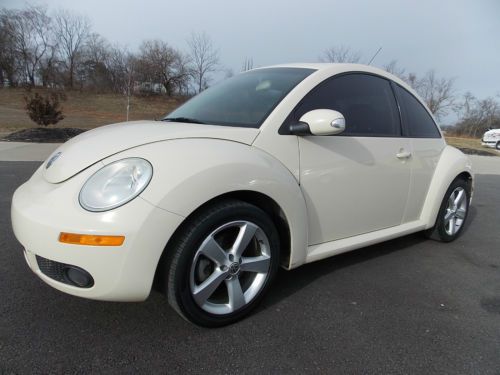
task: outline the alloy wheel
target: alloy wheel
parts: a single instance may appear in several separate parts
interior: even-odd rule
[[[212,314],[221,315],[232,313],[247,305],[263,288],[270,271],[271,259],[271,253],[269,240],[264,231],[253,222],[243,221],[233,221],[220,226],[205,238],[193,258],[190,270],[190,290],[195,303],[205,311]]]
[[[447,206],[445,211],[444,220],[444,225],[445,231],[448,235],[453,236],[459,231],[463,224],[466,216],[467,208],[467,195],[465,189],[462,187],[458,187],[453,190],[448,199]]]

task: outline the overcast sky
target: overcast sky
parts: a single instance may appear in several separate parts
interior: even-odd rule
[[[251,0],[247,1],[229,0],[149,0],[135,1],[113,0],[31,0],[30,4],[46,4],[51,11],[64,7],[89,17],[95,30],[112,42],[126,45],[134,51],[143,39],[161,39],[180,49],[186,49],[186,40],[192,31],[206,31],[219,49],[222,63],[235,72],[240,71],[245,57],[253,58],[254,66],[291,62],[315,62],[325,48],[336,45],[344,45],[361,52],[366,63],[379,47],[383,48],[372,65],[382,65],[395,58],[408,71],[421,74],[434,68],[439,76],[456,77],[456,88],[460,93],[470,91],[479,98],[500,94],[500,0],[406,0],[350,0],[346,1],[328,0]],[[21,7],[27,2],[19,0],[0,0],[0,6]]]

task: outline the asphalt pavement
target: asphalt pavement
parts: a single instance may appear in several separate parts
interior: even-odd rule
[[[29,271],[22,254],[22,248],[12,233],[10,219],[10,202],[14,190],[33,173],[39,162],[0,162],[0,373],[224,373],[266,373],[467,374],[500,374],[500,175],[478,175],[473,205],[465,232],[457,241],[447,244],[426,240],[418,233],[304,266],[294,271],[281,271],[272,289],[258,309],[248,318],[231,326],[219,329],[202,329],[185,322],[171,309],[163,296],[155,291],[144,303],[111,303],[91,301],[69,296],[50,288]]]

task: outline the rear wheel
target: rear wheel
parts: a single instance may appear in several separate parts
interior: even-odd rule
[[[202,211],[189,221],[169,249],[172,253],[171,260],[167,264],[167,287],[169,304],[184,318],[196,324],[213,327],[229,324],[243,318],[256,306],[268,288],[276,272],[279,261],[279,240],[277,230],[268,215],[257,207],[241,201],[231,200],[215,204]]]
[[[499,150],[500,150],[500,141],[496,143],[496,149]]]
[[[426,231],[428,237],[446,242],[452,241],[458,237],[462,231],[468,214],[470,198],[470,193],[468,183],[462,178],[456,178],[448,189],[445,195],[439,211],[435,226],[432,228]]]

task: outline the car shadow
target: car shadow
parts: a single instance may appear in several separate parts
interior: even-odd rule
[[[376,258],[381,258],[389,255],[393,253],[407,250],[429,240],[421,233],[417,233],[387,241],[335,256],[319,261],[304,265],[296,269],[289,271],[280,269],[275,280],[259,310],[268,308],[288,298],[324,276],[358,264],[364,263]]]
[[[395,252],[403,251],[427,241],[434,241],[425,237],[422,232],[419,232],[405,236],[338,255],[319,261],[304,265],[296,269],[289,271],[280,268],[274,283],[265,299],[261,305],[260,309],[265,309],[276,304],[301,290],[325,275],[333,273],[342,269],[374,259],[383,257]],[[465,235],[469,231],[477,216],[478,212],[476,206],[471,206],[461,235]]]

